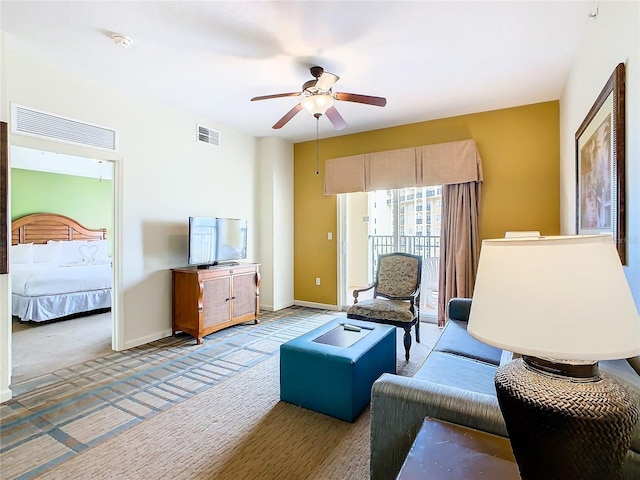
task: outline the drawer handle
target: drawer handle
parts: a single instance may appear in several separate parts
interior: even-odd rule
[[[230,299],[231,298],[226,298],[225,301],[229,301]]]

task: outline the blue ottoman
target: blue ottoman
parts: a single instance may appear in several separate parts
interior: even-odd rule
[[[283,344],[280,348],[280,400],[348,421],[353,423],[370,402],[372,383],[383,373],[396,373],[396,327],[343,318],[338,318],[310,332]],[[343,329],[343,323],[360,327],[360,333]]]

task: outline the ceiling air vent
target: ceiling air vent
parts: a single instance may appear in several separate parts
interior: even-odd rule
[[[208,143],[216,146],[220,146],[220,132],[198,124],[197,127],[197,140],[201,142]]]
[[[58,115],[37,110],[27,107],[12,104],[12,132],[32,136],[50,139],[73,144],[113,151],[118,151],[117,134],[115,130],[88,123],[67,118]]]

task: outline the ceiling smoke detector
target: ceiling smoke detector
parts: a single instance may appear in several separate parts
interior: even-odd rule
[[[117,34],[112,34],[111,37],[114,42],[118,45],[124,48],[128,48],[133,42],[131,38],[123,35]]]

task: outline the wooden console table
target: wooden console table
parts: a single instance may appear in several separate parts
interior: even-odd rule
[[[172,328],[174,336],[177,331],[182,331],[195,337],[198,345],[203,343],[203,337],[211,333],[236,324],[252,321],[259,324],[259,291],[260,281],[259,264],[243,263],[238,265],[226,266],[222,265],[207,269],[198,269],[194,267],[172,269]]]
[[[512,452],[509,439],[436,419],[426,418],[413,444],[396,480],[415,480],[419,479],[440,480],[502,480],[520,480],[519,471]]]

